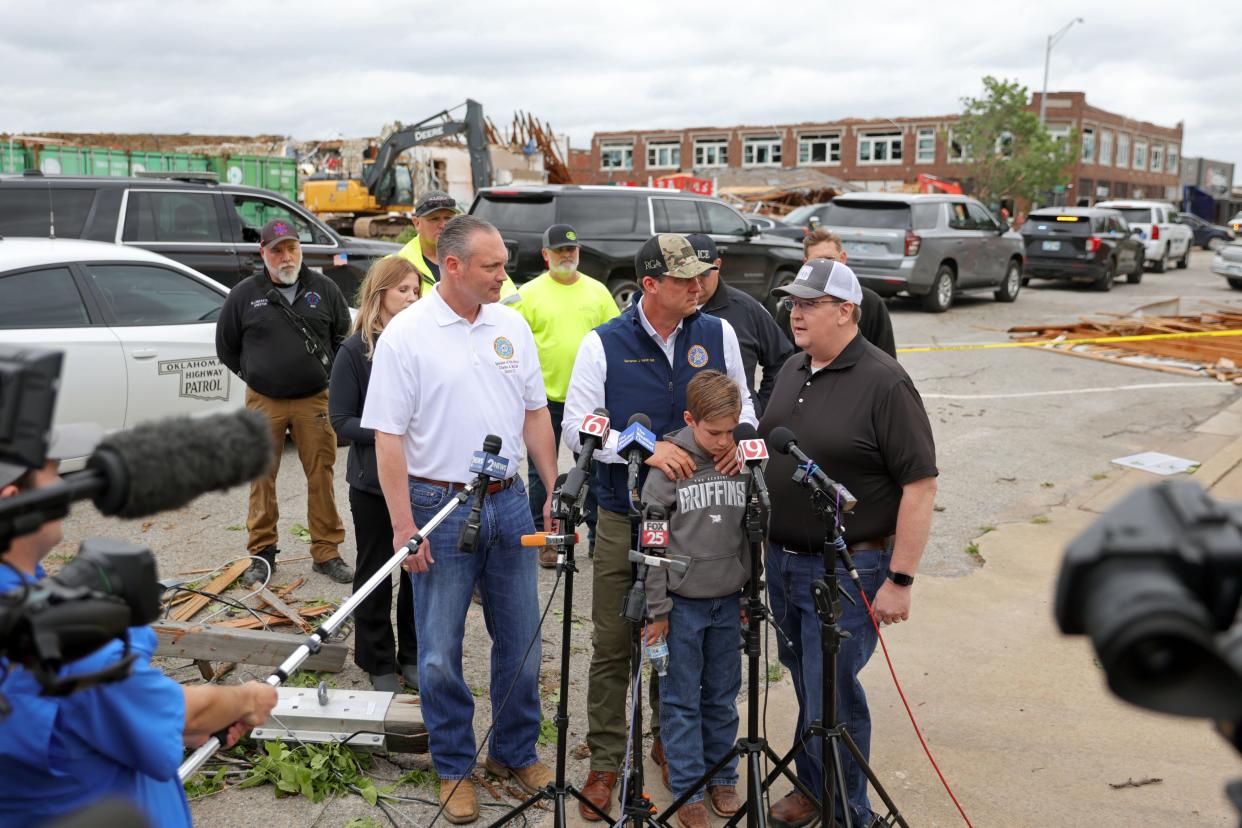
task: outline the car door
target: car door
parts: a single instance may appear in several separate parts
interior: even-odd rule
[[[985,286],[998,285],[1003,278],[1008,262],[1010,246],[1001,233],[999,224],[986,208],[976,202],[967,202],[968,215],[975,227],[974,243],[978,246],[973,269],[972,283]]]
[[[283,219],[296,228],[302,248],[304,264],[332,278],[342,290],[345,296],[351,299],[357,294],[358,280],[346,267],[348,259],[335,240],[312,220],[292,206],[275,198],[249,193],[225,192],[226,206],[233,214],[228,222],[231,226],[244,275],[249,275],[262,266],[259,250],[259,237],[262,227],[271,220]]]
[[[226,295],[219,288],[174,268],[151,262],[106,262],[80,265],[90,286],[96,292],[106,320],[119,341],[127,366],[128,394],[132,403],[124,419],[127,428],[144,421],[179,415],[201,415],[231,410],[244,404],[244,384],[217,359],[215,347],[215,325]]]
[[[949,211],[948,231],[942,238],[943,251],[940,258],[951,258],[957,265],[957,283],[959,287],[966,287],[979,283],[976,273],[979,250],[979,233],[976,229],[975,220],[970,216],[967,201],[953,201],[948,203]]]
[[[729,284],[757,298],[766,297],[770,279],[767,270],[767,244],[761,241],[762,236],[749,234],[745,220],[727,205],[712,201],[701,201],[698,206],[702,212],[702,223],[715,243],[722,260],[721,277]]]
[[[118,338],[104,323],[98,308],[73,273],[70,265],[58,264],[0,273],[0,344],[62,350],[64,359],[54,418],[55,424],[94,423],[110,432],[124,427],[127,405],[127,370]]]
[[[117,241],[165,255],[227,286],[237,283],[239,270],[238,256],[229,232],[220,197],[216,192],[178,189],[167,190],[132,188],[126,191],[122,199]]]
[[[1117,263],[1117,272],[1128,274],[1137,271],[1141,258],[1141,247],[1132,235],[1130,229],[1123,218],[1119,216],[1106,216],[1106,225],[1109,237],[1112,241],[1113,250]]]

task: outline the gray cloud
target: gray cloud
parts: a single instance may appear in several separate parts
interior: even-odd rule
[[[230,1],[211,4],[114,0],[108,3],[3,4],[0,50],[7,70],[0,77],[0,130],[35,130],[275,133],[304,138],[374,134],[385,121],[414,121],[473,96],[499,125],[517,108],[535,113],[583,147],[595,130],[795,122],[839,118],[945,114],[959,110],[961,97],[978,94],[983,74],[1014,78],[1036,91],[1042,84],[1045,36],[1081,13],[1088,21],[1070,31],[1053,52],[1051,89],[1085,91],[1091,104],[1162,125],[1185,121],[1184,154],[1242,161],[1241,66],[1227,59],[1242,41],[1242,17],[1207,5],[1173,15],[1167,2],[1135,0],[1115,10],[1056,0],[1033,4],[962,1],[949,7],[915,2],[778,4],[641,0],[619,4],[467,2],[430,4],[382,0],[306,0],[298,4]]]

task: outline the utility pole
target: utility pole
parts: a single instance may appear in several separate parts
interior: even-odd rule
[[[1041,102],[1039,116],[1039,122],[1041,126],[1045,126],[1046,100],[1048,89],[1049,66],[1051,51],[1056,44],[1076,23],[1080,24],[1085,22],[1082,17],[1076,17],[1055,33],[1048,36],[1046,46],[1043,91],[1041,95]]]

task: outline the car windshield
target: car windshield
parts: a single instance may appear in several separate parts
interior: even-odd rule
[[[1152,212],[1151,208],[1143,207],[1121,207],[1116,209],[1122,214],[1128,223],[1133,224],[1152,224]]]
[[[793,225],[805,225],[809,220],[811,216],[820,206],[815,204],[801,206],[795,209],[781,219],[786,223]]]
[[[1031,214],[1024,224],[1022,230],[1024,234],[1043,233],[1059,233],[1075,235],[1089,235],[1091,231],[1091,222],[1089,217],[1077,215],[1045,214]]]
[[[843,201],[839,199],[829,204],[821,220],[821,224],[828,226],[903,229],[910,227],[910,209],[908,204],[897,202],[887,202]]]

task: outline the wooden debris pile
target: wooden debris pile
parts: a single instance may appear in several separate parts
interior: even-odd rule
[[[1015,326],[1007,330],[1017,341],[1042,341],[1051,343],[1049,349],[1075,356],[1185,375],[1214,378],[1221,381],[1242,385],[1242,307],[1220,305],[1196,315],[1116,316],[1105,319],[1082,318],[1076,323]],[[1083,342],[1079,341],[1111,337],[1151,337],[1161,337],[1118,342]],[[1216,331],[1216,336],[1203,335]],[[1237,332],[1223,335],[1219,332]]]

